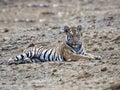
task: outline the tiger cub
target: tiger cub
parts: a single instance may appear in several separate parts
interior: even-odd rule
[[[81,39],[80,30],[81,32],[82,27],[83,26],[79,25],[76,27],[72,27],[64,26],[64,31],[66,34],[66,38],[65,42],[64,42],[59,46],[52,48],[45,48],[41,46],[39,47],[31,47],[27,49],[21,54],[17,56],[14,58],[10,58],[7,63],[8,65],[17,64],[21,64],[29,62],[38,62],[55,61],[61,61],[59,62],[68,61],[76,60],[85,59],[94,59],[92,60],[99,59],[100,61],[101,57],[92,55],[93,54],[86,53],[84,49],[83,50],[83,45]]]

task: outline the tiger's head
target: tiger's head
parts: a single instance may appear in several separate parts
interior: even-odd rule
[[[66,34],[66,44],[68,45],[77,51],[78,50],[82,47],[81,35],[80,30],[81,32],[82,26],[80,25],[76,26],[78,27],[74,27],[64,26],[64,31]]]

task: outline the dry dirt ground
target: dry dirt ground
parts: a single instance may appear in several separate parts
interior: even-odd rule
[[[120,0],[0,0],[0,90],[120,90]],[[83,60],[68,62],[62,62],[64,63],[56,62],[35,63],[29,64],[25,64],[6,66],[6,62],[9,58],[21,53],[23,49],[33,44],[37,44],[49,47],[59,45],[63,40],[64,42],[65,35],[62,31],[63,26],[66,25],[72,26],[76,26],[80,23],[83,27],[82,31],[83,35],[82,34],[82,39],[85,44],[84,46],[87,52],[91,53],[95,55],[99,55],[102,56],[102,60]]]

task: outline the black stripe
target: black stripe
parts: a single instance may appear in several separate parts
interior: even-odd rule
[[[52,54],[53,48],[48,56],[48,61],[52,61],[50,59],[51,52]]]
[[[55,61],[55,51],[54,54],[52,57],[52,61]]]
[[[20,60],[19,59],[17,56],[14,58],[18,59],[16,61]]]
[[[29,51],[29,58],[32,57],[32,51]]]
[[[67,61],[66,60],[63,56],[63,61]]]
[[[22,54],[21,56],[21,60],[24,60],[24,56]]]
[[[39,59],[41,59],[41,56],[42,52],[40,52]]]
[[[46,50],[43,57],[45,61],[46,54],[48,51],[49,50]]]
[[[55,61],[57,61],[57,57],[58,57],[56,52],[54,57]]]
[[[85,55],[85,52],[83,51],[80,53],[83,55]]]
[[[26,57],[29,57],[29,53],[25,54],[28,56]]]

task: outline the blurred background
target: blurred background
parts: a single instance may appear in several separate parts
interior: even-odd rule
[[[0,0],[0,90],[12,90],[10,89],[18,90],[18,88],[24,90],[55,90],[55,89],[60,90],[72,90],[70,89],[79,90],[116,90],[120,89],[120,66],[119,68],[120,62],[120,0]],[[80,24],[83,27],[82,32],[83,33],[82,38],[86,51],[93,54],[102,56],[102,61],[91,61],[83,60],[75,62],[56,63],[52,62],[52,63],[47,62],[45,63],[31,64],[27,64],[15,66],[6,66],[6,62],[9,58],[20,54],[23,50],[29,46],[34,45],[42,45],[46,47],[52,47],[57,46],[63,42],[65,38],[65,34],[61,31],[64,25],[72,26],[76,26]]]

